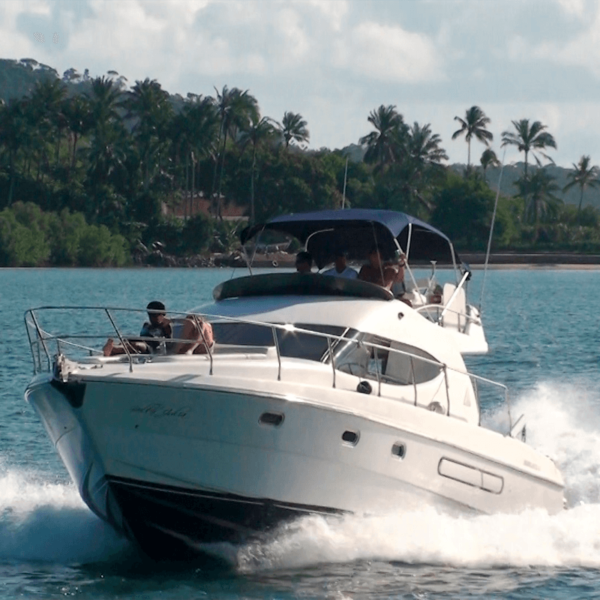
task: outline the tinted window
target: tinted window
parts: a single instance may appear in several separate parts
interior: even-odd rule
[[[215,340],[220,344],[274,347],[273,331],[271,327],[244,323],[226,322],[212,322]],[[297,331],[289,331],[278,328],[276,332],[281,355],[285,357],[302,358],[310,360],[321,361],[327,357],[328,351],[328,342],[326,337],[315,336]],[[335,336],[342,336],[347,328],[336,326],[305,324],[294,324],[298,328]],[[332,340],[332,346],[336,345],[336,340]]]
[[[411,385],[415,383],[422,383],[434,379],[441,371],[441,367],[424,360],[419,360],[419,356],[435,362],[433,357],[419,348],[375,336],[361,334],[356,337],[357,342],[352,343],[348,342],[345,346],[340,346],[335,358],[337,369],[367,379],[380,380],[389,383],[403,385]]]

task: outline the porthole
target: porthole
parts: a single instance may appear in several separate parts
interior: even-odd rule
[[[284,419],[284,414],[267,412],[260,415],[259,422],[262,424],[277,427],[281,425]]]
[[[392,446],[392,455],[400,459],[404,459],[406,455],[406,448],[405,444],[399,443],[397,443]]]
[[[356,446],[359,440],[359,435],[358,433],[353,431],[347,430],[342,435],[342,441],[349,445]]]

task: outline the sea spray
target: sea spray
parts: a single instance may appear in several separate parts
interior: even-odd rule
[[[240,572],[300,568],[320,564],[367,560],[396,561],[408,564],[434,564],[488,568],[536,566],[600,568],[600,484],[597,473],[600,462],[600,400],[599,395],[583,383],[579,385],[542,384],[513,403],[513,415],[525,414],[527,422],[527,439],[530,444],[551,457],[563,472],[566,484],[567,510],[552,516],[541,510],[527,510],[519,514],[482,515],[478,514],[450,515],[434,506],[426,505],[419,509],[406,510],[401,506],[391,514],[368,516],[351,515],[342,517],[308,516],[282,527],[266,542],[249,544],[239,549],[237,559]],[[503,408],[486,416],[497,426],[505,418],[506,412]]]
[[[128,551],[129,543],[124,540],[106,524],[99,519],[85,506],[74,486],[40,481],[38,474],[21,472],[14,470],[4,470],[0,475],[0,560],[42,561],[65,564],[94,562],[108,560],[121,553]]]

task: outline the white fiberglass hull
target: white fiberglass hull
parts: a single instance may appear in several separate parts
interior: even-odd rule
[[[222,376],[178,376],[159,382],[136,377],[78,376],[65,383],[50,382],[48,377],[37,377],[27,389],[27,397],[38,413],[82,496],[93,511],[139,543],[152,556],[198,550],[198,544],[220,541],[242,541],[307,512],[336,513],[372,513],[403,509],[417,502],[436,500],[446,505],[486,512],[512,512],[535,506],[557,513],[562,507],[562,481],[553,463],[519,441],[406,403],[394,402],[337,388],[320,389],[318,398],[307,393],[311,386],[274,382],[262,386],[259,368],[255,390],[237,386],[235,372],[222,369]],[[367,412],[360,408],[367,402],[382,404],[381,409]]]

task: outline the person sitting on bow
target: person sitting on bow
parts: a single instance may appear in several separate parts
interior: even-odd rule
[[[103,348],[103,352],[104,356],[110,356],[126,354],[149,354],[155,352],[162,347],[166,348],[164,340],[172,337],[171,321],[166,316],[166,308],[163,302],[157,301],[153,301],[148,304],[146,308],[148,315],[149,322],[144,322],[140,334],[141,339],[133,338],[124,339],[124,345],[115,345],[114,340],[109,338]]]
[[[198,314],[188,314],[183,321],[181,331],[175,336],[179,341],[174,342],[172,348],[168,349],[170,354],[210,354],[214,346],[214,337],[212,325]]]

